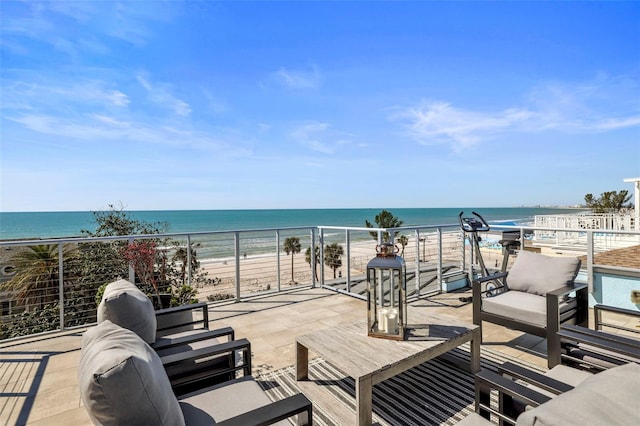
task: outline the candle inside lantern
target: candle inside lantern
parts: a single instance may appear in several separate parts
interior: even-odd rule
[[[398,330],[398,314],[397,309],[390,309],[386,312],[385,325],[385,332],[392,334],[397,334]]]
[[[385,308],[382,308],[378,313],[378,330],[386,333],[388,329],[387,328],[387,314],[389,310]]]

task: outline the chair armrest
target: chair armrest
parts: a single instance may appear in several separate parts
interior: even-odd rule
[[[251,343],[245,338],[217,344],[197,349],[183,351],[176,353],[163,356],[160,357],[164,366],[171,366],[171,365],[187,361],[194,361],[198,359],[228,353],[237,350],[244,350],[250,353],[251,347]]]
[[[602,326],[604,326],[612,328],[626,331],[640,334],[640,330],[635,329],[614,324],[607,323],[603,322],[602,317],[602,312],[605,311],[632,317],[636,317],[640,318],[640,311],[599,304],[595,304],[593,308],[595,321],[594,319],[595,329],[598,330],[602,330]]]
[[[173,389],[183,388],[187,385],[193,385],[197,383],[215,378],[225,381],[235,377],[235,373],[240,370],[243,370],[243,374],[247,376],[251,374],[252,367],[251,356],[251,344],[247,339],[243,338],[234,341],[222,343],[193,350],[186,350],[181,352],[160,357],[162,363],[165,369],[180,364],[188,365],[188,372],[181,371],[179,375],[169,377]],[[198,360],[215,358],[217,355],[231,357],[231,362],[223,368],[207,371],[203,374],[202,367],[198,365]],[[236,351],[242,351],[242,357],[240,362],[236,362],[235,355]]]
[[[472,281],[475,283],[481,284],[482,283],[506,277],[509,274],[506,272],[500,272],[493,274],[486,277],[481,277],[474,280]]]
[[[640,340],[638,340],[619,335],[572,325],[563,325],[557,334],[562,341],[569,341],[575,344],[586,344],[592,347],[601,349],[636,359],[640,364]]]
[[[156,318],[167,316],[187,311],[202,310],[202,320],[195,321],[191,321],[186,323],[177,324],[162,328],[158,328],[158,332],[172,329],[182,327],[186,325],[191,325],[198,324],[202,323],[204,328],[209,329],[208,304],[205,302],[201,302],[199,303],[182,305],[177,307],[174,307],[163,309],[156,311]]]
[[[497,272],[497,273],[490,275],[486,277],[481,277],[473,280],[472,285],[473,295],[480,295],[480,297],[485,294],[496,290],[505,287],[504,283],[504,279],[509,274],[506,272]],[[482,290],[481,284],[493,281],[498,281],[498,284],[496,288],[489,290]]]
[[[312,425],[312,402],[300,393],[294,395],[253,410],[223,421],[216,422],[216,425],[223,426],[240,426],[267,425],[275,423],[297,414],[303,414],[304,419],[299,419],[298,424]]]
[[[552,399],[548,396],[540,393],[511,379],[488,370],[483,370],[475,374],[475,386],[476,390],[475,405],[475,411],[487,418],[489,413],[493,414],[501,420],[500,425],[505,421],[515,425],[515,420],[520,413],[516,408],[514,402],[536,407]],[[497,391],[498,395],[498,408],[493,407],[490,402],[490,396],[491,391]]]
[[[554,394],[558,394],[566,392],[574,388],[572,386],[542,374],[509,362],[506,362],[497,368],[503,376],[507,375],[530,384]]]
[[[158,341],[149,345],[156,351],[158,351],[174,347],[188,344],[200,341],[212,339],[227,336],[229,342],[235,339],[235,332],[233,328],[229,327],[225,327],[214,330],[209,330],[203,329],[197,333],[176,338],[167,337],[163,337]]]
[[[587,284],[581,283],[574,283],[574,285],[568,286],[564,286],[546,293],[549,296],[555,297],[559,299],[561,296],[565,296],[571,294],[569,293],[577,292],[588,288]]]
[[[200,303],[180,305],[176,307],[172,307],[159,310],[156,311],[156,316],[174,313],[184,311],[190,310],[203,309],[203,310],[208,308],[208,304],[205,302],[198,302]]]

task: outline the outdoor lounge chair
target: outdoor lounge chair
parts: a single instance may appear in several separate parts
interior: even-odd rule
[[[521,426],[544,425],[622,425],[639,424],[640,416],[636,406],[636,395],[640,382],[640,365],[633,363],[617,366],[598,374],[593,374],[559,365],[543,375],[514,364],[506,363],[500,369],[500,374],[484,370],[476,374],[476,415],[465,418],[464,425],[482,425],[491,423],[483,419],[492,415],[498,418],[501,425],[505,423]],[[489,392],[497,392],[497,406],[490,403]]]
[[[526,251],[520,251],[509,273],[500,273],[473,281],[473,323],[482,327],[482,321],[490,322],[510,328],[546,338],[549,363],[549,368],[555,366],[554,362],[559,358],[560,348],[556,334],[562,324],[570,323],[586,326],[588,321],[588,290],[586,284],[576,284],[574,280],[580,268],[580,260],[576,258],[550,257]],[[488,282],[494,282],[498,287],[486,289]]]
[[[602,312],[608,312],[640,319],[640,311],[636,311],[603,305],[595,305],[594,310],[594,320],[595,330],[577,326],[563,325],[557,334],[561,351],[557,358],[554,362],[585,369],[596,372],[630,362],[640,363],[640,331],[636,329],[609,322],[604,321]],[[626,334],[603,331],[603,327],[622,331]]]
[[[231,380],[178,397],[174,394],[168,377],[158,354],[135,333],[106,320],[84,333],[78,373],[78,381],[82,401],[93,423],[103,425],[121,425],[125,424],[146,425],[265,425],[279,422],[296,415],[299,424],[312,424],[312,404],[304,395],[298,394],[273,403],[250,375]],[[180,362],[199,357],[204,349],[182,352],[171,356],[172,362]]]
[[[98,308],[98,323],[108,320],[137,334],[156,351],[165,365],[167,372],[176,393],[181,394],[196,389],[197,377],[201,382],[197,386],[215,383],[207,380],[207,378],[219,380],[235,378],[230,376],[226,378],[216,373],[222,370],[229,370],[240,356],[241,351],[246,351],[246,340],[236,341],[234,330],[230,327],[209,331],[207,304],[203,303],[187,305],[155,311],[149,298],[133,284],[125,280],[118,280],[107,285]],[[225,340],[220,352],[215,356],[200,360],[196,363],[184,361],[179,363],[168,363],[167,357],[187,351],[199,350],[223,343],[222,337]],[[250,366],[246,374],[250,374]]]

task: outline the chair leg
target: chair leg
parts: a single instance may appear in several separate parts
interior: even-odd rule
[[[475,411],[481,416],[486,419],[490,419],[490,412],[487,410],[480,407],[482,406],[490,406],[490,388],[482,383],[480,379],[476,375],[475,382]]]

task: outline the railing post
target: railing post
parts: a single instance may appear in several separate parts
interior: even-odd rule
[[[348,228],[345,232],[346,255],[346,292],[351,293],[351,268],[350,245],[350,234]]]
[[[442,241],[442,228],[438,227],[437,230],[438,247],[439,247],[438,253],[437,266],[437,274],[440,290],[443,291],[443,280],[442,276],[443,274],[442,269],[443,259],[442,250],[443,252]]]
[[[594,255],[594,251],[593,230],[587,230],[587,278],[588,290],[589,294],[593,294],[593,285],[594,281],[593,270]]]
[[[235,268],[235,275],[236,297],[236,302],[240,302],[241,285],[240,284],[240,264],[239,259],[240,253],[239,231],[234,231],[234,246]]]
[[[130,262],[128,265],[128,275],[129,275],[128,279],[131,283],[135,284],[135,271],[132,264]],[[134,240],[135,239],[131,237],[129,238],[128,238],[127,242],[129,245],[133,244]]]
[[[324,254],[324,230],[322,227],[320,230],[320,242],[319,240],[320,248],[320,266],[321,264],[320,273],[321,271],[320,277],[321,283],[320,287],[324,289],[325,283],[325,275]]]
[[[469,240],[469,268],[467,271],[467,278],[469,281],[469,285],[473,286],[474,275],[473,274],[473,245]],[[464,231],[460,230],[460,235],[462,238],[462,268],[463,272],[467,264],[467,238]]]
[[[192,276],[192,262],[191,241],[191,237],[189,233],[187,236],[187,264],[188,262],[187,269],[187,282],[189,286],[191,286]]]
[[[65,327],[64,320],[64,268],[63,247],[63,243],[59,243],[58,247],[59,265],[59,312],[60,328],[62,331]]]
[[[317,262],[316,249],[315,251],[316,245],[316,228],[311,228],[310,236],[311,240],[310,256],[311,266],[311,276],[312,288],[316,288],[316,273],[317,269],[316,266]]]
[[[416,256],[415,279],[415,294],[418,298],[420,295],[420,271],[421,267],[420,260],[420,234],[419,229],[415,229],[416,252]]]
[[[276,279],[277,291],[280,292],[281,290],[281,282],[280,249],[280,234],[279,230],[276,230],[276,275],[277,275]],[[291,278],[293,282],[294,280],[293,275]]]

